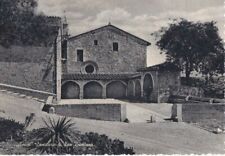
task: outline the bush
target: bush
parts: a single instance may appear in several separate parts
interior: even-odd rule
[[[41,128],[39,129],[35,129],[31,131],[26,134],[26,140],[32,145],[27,149],[31,150],[35,150],[30,153],[34,153],[37,152],[36,154],[44,153],[42,152],[44,151],[40,151],[40,149],[45,151],[44,152],[47,154],[70,154],[74,155],[89,154],[113,154],[117,155],[122,154],[135,154],[132,148],[125,148],[124,146],[124,142],[117,139],[113,140],[109,139],[106,135],[101,135],[92,132],[83,134],[77,133],[78,132],[71,133],[72,138],[70,140],[74,141],[67,145],[71,145],[69,146],[60,146],[56,148],[58,149],[51,147],[47,147],[47,143],[45,148],[46,149],[42,149],[44,148],[39,146],[44,144],[38,141],[41,141],[37,139],[44,130],[45,132],[46,128]]]
[[[76,133],[73,133],[72,128],[72,127],[76,124],[72,122],[72,120],[65,117],[59,118],[56,122],[53,118],[52,120],[49,116],[48,120],[43,120],[45,124],[45,127],[37,130],[32,131],[31,135],[33,135],[34,136],[36,141],[33,141],[33,143],[37,143],[38,144],[33,144],[33,147],[31,147],[31,149],[33,148],[37,150],[38,150],[42,153],[46,152],[48,154],[67,154],[69,149],[67,146],[69,144],[73,144],[73,141],[75,141],[74,134]],[[30,138],[32,137],[28,136],[26,137]]]
[[[128,148],[124,147],[124,142],[117,139],[113,140],[108,138],[108,136],[104,135],[100,135],[97,133],[90,132],[90,133],[81,134],[73,129],[71,129],[74,124],[71,119],[64,118],[60,118],[56,121],[52,119],[45,121],[46,127],[32,130],[32,131],[25,131],[26,125],[30,125],[32,117],[35,115],[33,114],[29,115],[31,116],[27,116],[26,120],[27,124],[22,124],[11,119],[0,118],[0,141],[6,141],[10,139],[26,144],[31,146],[25,146],[26,152],[34,154],[44,154],[42,153],[51,154],[71,154],[75,155],[86,154],[112,154],[116,155],[123,154],[135,154],[132,148]]]
[[[0,142],[10,140],[8,139],[12,139],[16,141],[22,141],[23,139],[24,128],[24,124],[22,124],[18,122],[14,121],[16,120],[8,119],[0,118]]]
[[[203,78],[197,78],[191,77],[188,85],[186,82],[186,78],[184,77],[182,77],[181,80],[181,84],[183,85],[187,85],[193,87],[199,87],[203,89],[204,91],[204,93],[205,97],[214,98],[222,98],[220,99],[224,98],[224,93],[225,89],[224,82],[224,78],[222,77],[215,78],[211,81],[207,83],[206,82]]]
[[[186,77],[181,77],[181,85],[189,86],[194,87],[201,87],[205,85],[205,82],[203,78],[200,78],[190,77],[188,83],[187,82]]]
[[[99,155],[106,154],[116,154],[114,155],[123,154],[135,154],[132,148],[128,148],[124,147],[124,142],[117,139],[113,140],[109,139],[106,135],[100,135],[96,133],[91,132],[89,133],[84,133],[86,134],[82,135],[81,140],[83,143],[89,144],[93,144],[92,152],[95,152],[93,153],[88,153],[91,154],[101,154]]]

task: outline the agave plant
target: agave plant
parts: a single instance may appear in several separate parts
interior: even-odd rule
[[[70,147],[66,146],[69,144],[73,144],[75,140],[74,134],[75,134],[73,130],[72,129],[75,124],[71,120],[66,117],[59,118],[56,122],[55,120],[49,117],[47,121],[43,119],[45,126],[44,128],[38,129],[40,130],[36,137],[39,143],[36,148],[36,149],[41,151],[42,153],[44,152],[52,154],[59,154],[66,153],[66,150]]]

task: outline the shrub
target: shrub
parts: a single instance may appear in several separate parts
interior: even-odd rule
[[[27,133],[25,137],[31,144],[27,149],[32,150],[39,151],[40,153],[55,154],[76,154],[74,155],[81,154],[134,154],[133,148],[128,148],[124,147],[124,142],[117,139],[113,140],[109,139],[106,135],[101,135],[92,132],[88,133],[82,134],[76,131],[69,131],[68,129],[72,123],[69,122],[72,121],[65,118],[61,118],[56,122],[50,119],[45,123],[49,126],[43,128],[35,129]]]
[[[19,123],[12,119],[8,119],[0,118],[0,142],[2,141],[6,141],[10,139],[12,139],[16,141],[22,141],[23,139],[24,128],[24,124]]]
[[[199,87],[203,89],[204,91],[204,93],[205,97],[214,98],[222,98],[220,99],[224,98],[224,92],[225,88],[224,83],[224,77],[221,76],[221,77],[214,78],[214,79],[207,83],[206,82],[203,78],[197,78],[191,77],[188,85],[186,82],[186,78],[184,77],[181,78],[181,84],[183,85],[187,85],[193,87]]]
[[[50,118],[46,121],[44,120],[46,127],[37,129],[31,131],[27,133],[25,137],[27,141],[31,143],[31,146],[27,148],[30,150],[36,149],[35,150],[41,153],[54,154],[110,154],[135,154],[132,148],[124,148],[124,142],[117,139],[113,140],[109,139],[106,135],[100,135],[96,133],[91,132],[89,133],[81,134],[77,131],[73,131],[72,127],[75,123],[65,117],[62,118],[60,118],[56,121]]]
[[[46,127],[35,130],[33,130],[27,137],[28,139],[35,135],[35,142],[33,139],[33,145],[29,148],[31,149],[36,148],[37,151],[38,149],[41,153],[54,154],[63,154],[68,153],[67,143],[68,144],[73,144],[74,140],[74,136],[75,136],[71,129],[75,123],[71,122],[71,119],[67,119],[67,117],[62,117],[64,118],[59,118],[56,122],[54,119],[48,118],[48,120],[47,121],[43,120],[45,124],[45,126]]]
[[[93,144],[92,151],[93,153],[88,153],[91,154],[116,154],[114,155],[123,154],[135,154],[132,148],[128,148],[124,147],[124,142],[117,139],[113,140],[109,139],[106,135],[100,135],[96,133],[91,132],[89,133],[85,133],[81,138],[82,142],[88,144]]]

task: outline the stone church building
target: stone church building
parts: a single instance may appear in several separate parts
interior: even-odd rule
[[[179,86],[180,84],[179,70],[168,63],[166,63],[150,67],[147,67],[147,47],[151,45],[150,43],[119,28],[113,25],[110,24],[69,38],[62,43],[62,76],[61,99],[102,99],[106,98],[142,100],[156,102],[162,102],[166,101],[169,95],[170,86]]]

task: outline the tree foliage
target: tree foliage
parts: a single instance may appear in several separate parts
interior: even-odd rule
[[[191,72],[194,71],[200,72],[205,75],[219,73],[223,73],[224,65],[224,49],[223,42],[218,33],[218,29],[216,26],[216,22],[212,21],[203,23],[199,22],[194,22],[188,21],[184,19],[175,20],[166,27],[161,28],[160,30],[151,35],[155,36],[157,41],[156,44],[160,49],[164,53],[165,53],[167,57],[167,61],[172,62],[182,68],[185,72],[187,79],[189,79]]]
[[[16,120],[8,119],[0,118],[0,142],[5,141],[12,139],[16,141],[20,141],[23,140],[22,135],[21,135],[24,129],[24,124],[14,121]]]
[[[38,5],[36,0],[0,0],[0,44],[3,46],[7,47],[13,44],[18,45],[47,45],[48,43],[49,36],[55,31],[53,28],[48,25],[48,17],[44,15],[38,14],[36,13],[37,7]]]

